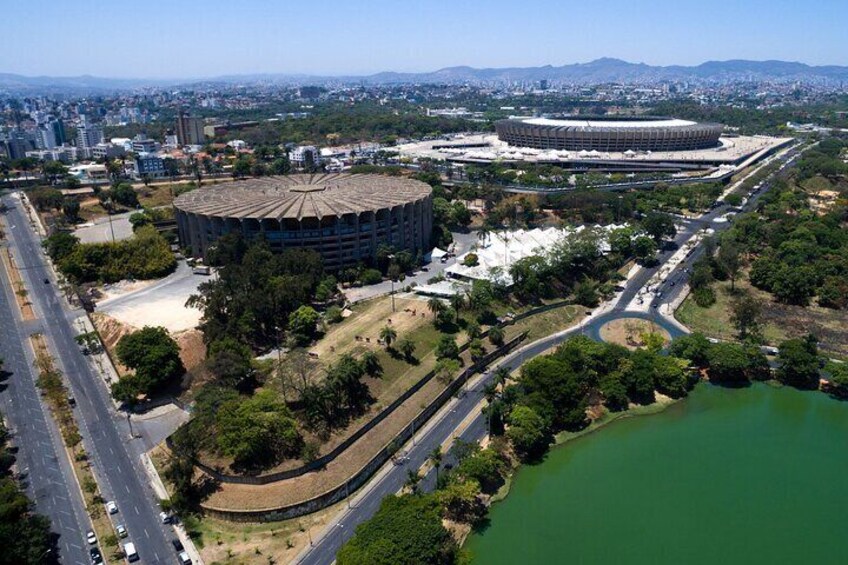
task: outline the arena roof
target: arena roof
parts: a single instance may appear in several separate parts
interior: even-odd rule
[[[175,207],[185,212],[218,217],[265,219],[289,219],[318,218],[371,211],[407,204],[429,196],[433,190],[428,184],[408,178],[366,174],[303,174],[263,177],[197,189],[179,196],[174,203]]]
[[[673,118],[661,119],[652,119],[638,120],[626,119],[618,120],[614,119],[586,120],[574,118],[564,119],[534,118],[520,119],[520,121],[527,124],[544,126],[567,127],[608,128],[660,128],[679,127],[696,125],[696,122],[687,120]]]

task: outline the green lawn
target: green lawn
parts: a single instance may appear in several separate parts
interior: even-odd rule
[[[714,284],[716,302],[708,308],[702,308],[696,304],[691,293],[675,313],[676,318],[694,332],[699,332],[709,337],[725,340],[735,340],[737,333],[730,320],[730,310],[731,304],[730,283],[726,281],[719,281]],[[767,321],[762,328],[763,337],[768,344],[778,344],[787,338],[787,334],[784,328],[775,323]],[[740,289],[747,289],[751,292],[765,305],[772,303],[770,295],[751,286],[747,279],[747,275],[743,275],[735,285]]]

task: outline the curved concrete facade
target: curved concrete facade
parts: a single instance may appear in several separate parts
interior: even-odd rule
[[[629,150],[638,151],[677,151],[701,149],[717,146],[723,129],[721,124],[700,123],[670,118],[641,118],[635,119],[598,117],[586,119],[575,118],[562,120],[539,118],[502,120],[495,123],[498,138],[510,145],[531,148],[576,151],[624,152]]]
[[[414,252],[426,252],[432,229],[432,190],[426,183],[404,178],[372,175],[328,174],[265,177],[200,189],[182,195],[175,200],[176,217],[181,244],[191,249],[192,256],[202,257],[220,236],[233,232],[241,233],[248,240],[265,239],[274,251],[296,248],[312,249],[321,254],[328,269],[337,269],[373,258],[381,244]]]

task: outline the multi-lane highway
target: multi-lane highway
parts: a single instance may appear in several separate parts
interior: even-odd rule
[[[86,450],[90,454],[97,480],[104,498],[116,501],[119,511],[112,518],[115,524],[123,524],[130,533],[126,541],[134,542],[142,563],[174,563],[176,559],[158,515],[159,511],[155,496],[143,473],[139,459],[140,449],[130,437],[125,416],[117,412],[97,371],[82,353],[75,340],[76,333],[72,321],[80,313],[70,311],[57,291],[50,268],[45,262],[39,238],[33,233],[19,198],[5,196],[2,201],[7,205],[6,222],[16,227],[7,231],[8,243],[19,265],[37,314],[42,322],[41,328],[55,354],[58,366],[66,376],[77,405],[75,412]],[[85,547],[85,529],[76,524],[76,541]],[[32,450],[37,458],[41,448],[25,445],[20,450]],[[67,531],[62,538],[73,535]]]
[[[338,550],[352,535],[357,525],[368,519],[375,513],[384,497],[398,492],[406,482],[408,469],[417,470],[425,464],[431,450],[454,437],[467,441],[479,441],[487,434],[486,421],[481,411],[484,387],[491,379],[491,372],[471,382],[466,393],[452,400],[416,435],[414,443],[406,445],[405,464],[398,466],[387,464],[350,500],[350,507],[342,511],[298,558],[300,564],[319,565],[332,563]],[[624,317],[638,317],[651,320],[667,331],[673,337],[683,333],[680,327],[659,314],[659,303],[672,300],[685,284],[683,269],[689,267],[700,256],[699,246],[666,277],[655,290],[663,292],[664,301],[656,297],[651,303],[648,312],[633,312],[625,310],[639,292],[672,257],[675,251],[693,238],[698,231],[708,227],[718,231],[728,228],[729,222],[716,223],[715,219],[728,213],[728,206],[721,204],[697,219],[683,222],[671,245],[659,253],[657,266],[641,269],[624,284],[624,289],[614,297],[612,303],[600,308],[580,325],[528,344],[503,358],[497,365],[514,369],[578,333],[582,332],[597,339],[600,327],[611,320]],[[748,200],[746,208],[751,208],[771,184],[764,183],[761,191]],[[790,163],[798,153],[797,149],[792,149],[779,158],[784,163]],[[434,482],[432,471],[423,481],[424,488],[432,488]]]
[[[27,344],[28,336],[34,331],[39,331],[40,324],[23,324],[4,265],[0,263],[0,355],[4,361],[2,380],[0,380],[0,405],[12,433],[11,444],[17,448],[17,468],[28,495],[35,503],[35,511],[51,519],[51,529],[57,536],[54,550],[44,557],[45,562],[58,561],[68,564],[89,564],[89,556],[84,534],[91,526],[58,430],[48,410],[42,403],[36,388],[32,352]],[[7,224],[7,233],[13,229]]]

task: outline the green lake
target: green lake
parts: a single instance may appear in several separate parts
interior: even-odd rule
[[[542,463],[520,468],[507,499],[493,506],[488,527],[467,541],[475,564],[620,564],[819,564],[848,564],[848,402],[835,401],[824,394],[758,384],[746,389],[728,389],[702,384],[687,398],[659,414],[616,421],[598,431],[553,449]]]

